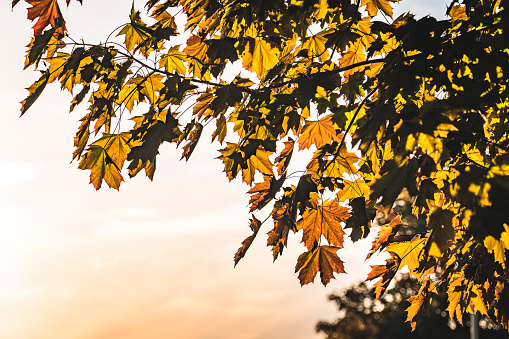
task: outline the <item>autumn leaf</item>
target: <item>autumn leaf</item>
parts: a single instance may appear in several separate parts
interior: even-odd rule
[[[355,181],[343,180],[344,188],[337,193],[338,200],[341,202],[348,200],[352,200],[361,197],[365,198],[369,196],[370,189],[366,183],[361,177]]]
[[[59,8],[57,0],[26,0],[26,2],[33,6],[28,9],[28,14],[27,16],[29,20],[33,20],[38,19],[36,23],[33,28],[35,37],[39,36],[47,26],[51,25],[55,29],[55,33],[58,37],[62,37],[66,29],[65,26],[65,21],[64,21]]]
[[[195,121],[194,128],[189,134],[187,138],[190,141],[184,146],[183,153],[181,159],[181,160],[185,158],[187,162],[188,161],[194,150],[201,136],[201,134],[203,130],[203,125]]]
[[[277,168],[278,174],[281,175],[286,172],[292,156],[294,147],[294,143],[293,139],[288,138],[290,139],[284,143],[285,147],[281,152],[276,158],[275,160],[275,164]]]
[[[501,263],[505,263],[506,256],[504,251],[509,250],[509,225],[503,224],[505,231],[501,233],[500,238],[498,239],[490,235],[486,236],[483,242],[485,247],[487,248],[490,253],[493,253],[495,260]]]
[[[261,226],[261,221],[257,219],[253,214],[251,220],[250,218],[250,222],[249,226],[252,230],[253,234],[247,237],[242,243],[242,245],[235,254],[234,259],[234,268],[238,263],[245,255],[255,238]]]
[[[348,201],[351,208],[351,217],[346,220],[346,224],[345,229],[350,228],[352,229],[350,236],[351,239],[354,243],[362,238],[366,238],[369,234],[371,226],[371,222],[369,221],[373,218],[374,212],[372,211],[368,212],[368,208],[366,205],[366,201],[364,197],[358,197]]]
[[[40,95],[46,86],[48,82],[49,77],[49,73],[48,72],[44,72],[39,79],[35,82],[28,88],[26,89],[29,91],[29,95],[26,99],[21,102],[22,106],[21,111],[21,115],[22,115],[30,108]]]
[[[406,321],[411,323],[412,330],[414,330],[420,317],[425,314],[431,300],[432,293],[429,292],[430,287],[432,284],[428,278],[422,285],[418,294],[409,298],[408,300],[411,304],[407,309],[407,317]]]
[[[392,243],[387,246],[385,251],[397,255],[400,259],[400,268],[403,268],[408,265],[408,269],[413,275],[413,271],[419,266],[419,260],[426,241],[426,239],[419,236],[415,236],[411,241]]]
[[[368,259],[377,251],[385,248],[394,238],[399,230],[401,226],[401,216],[399,215],[388,224],[380,226],[378,237],[373,241],[372,247],[366,258]],[[405,256],[405,254],[402,255]]]
[[[157,100],[158,96],[157,92],[160,92],[164,88],[164,84],[162,82],[164,76],[160,74],[152,74],[146,78],[141,84],[142,88],[140,92],[147,97],[150,103],[154,104]]]
[[[302,46],[303,49],[308,49],[311,55],[311,58],[317,58],[322,62],[328,59],[329,54],[325,46],[327,39],[323,34],[319,34],[310,37]]]
[[[263,78],[264,74],[278,63],[278,57],[279,51],[276,49],[271,47],[269,43],[262,39],[256,38],[254,42],[250,42],[246,49],[246,52],[242,55],[243,65],[246,69],[250,71],[254,71],[257,75],[259,79]]]
[[[250,206],[250,212],[253,212],[255,210],[261,210],[269,202],[274,198],[281,188],[287,176],[283,175],[277,180],[273,177],[265,177],[266,180],[260,183],[255,184],[247,193],[252,195],[249,202]]]
[[[332,115],[328,115],[316,121],[308,121],[304,127],[303,131],[298,140],[299,144],[299,150],[305,149],[309,149],[313,144],[318,148],[333,141],[339,141],[335,130],[331,120]]]
[[[124,41],[126,48],[130,51],[134,51],[134,49],[150,37],[150,32],[148,28],[141,19],[139,12],[134,9],[134,2],[130,14],[130,23],[126,24],[122,29],[116,36],[125,35],[125,41]]]
[[[122,87],[118,95],[117,103],[122,104],[131,112],[132,112],[136,104],[140,102],[140,92],[138,86],[138,82],[130,79],[128,83]]]
[[[361,5],[359,6],[366,6],[366,9],[371,17],[376,16],[376,15],[379,9],[380,10],[386,15],[387,15],[392,18],[393,12],[392,6],[391,6],[389,2],[390,0],[361,0]],[[396,2],[400,0],[393,1],[395,0],[391,0],[392,2]]]
[[[187,55],[184,53],[179,51],[179,45],[170,48],[167,53],[162,56],[159,63],[160,67],[164,67],[168,73],[172,73],[176,70],[179,74],[186,75],[186,68],[183,62],[187,59]]]
[[[400,267],[400,260],[397,256],[391,255],[391,258],[386,260],[386,265],[371,265],[372,271],[367,275],[366,281],[375,279],[380,278],[375,285],[376,299],[379,299],[387,288]]]
[[[428,226],[432,231],[430,238],[431,244],[429,254],[436,257],[442,257],[448,247],[448,242],[454,239],[455,234],[454,229],[452,223],[455,215],[453,211],[449,210],[445,210],[439,207],[438,207],[429,215],[428,220]]]
[[[183,51],[185,53],[188,55],[193,57],[199,60],[204,60],[205,57],[208,49],[208,45],[202,41],[200,37],[196,35],[193,35],[188,38],[186,46]]]
[[[120,172],[130,150],[127,142],[130,138],[130,134],[123,133],[118,135],[106,134],[90,146],[88,152],[84,154],[79,165],[79,169],[87,169],[91,170],[90,183],[93,184],[96,190],[100,189],[103,180],[111,187],[118,190],[121,182],[123,179]]]
[[[301,285],[312,283],[318,272],[320,272],[321,283],[326,286],[334,276],[334,273],[345,273],[343,263],[339,258],[336,253],[339,248],[332,246],[319,246],[312,250],[302,253],[299,257],[296,264],[295,273],[299,272],[299,278]]]
[[[319,241],[321,236],[323,235],[329,244],[341,248],[344,242],[343,237],[345,233],[343,230],[341,223],[344,223],[350,216],[348,208],[339,205],[338,200],[327,200],[318,205],[316,194],[312,201],[313,208],[308,209],[303,215],[301,220],[297,223],[297,228],[303,230],[303,236],[302,240],[308,249],[311,250]]]

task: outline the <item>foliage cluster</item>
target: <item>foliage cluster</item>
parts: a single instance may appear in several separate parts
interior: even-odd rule
[[[443,294],[433,296],[427,315],[420,320],[413,332],[410,324],[404,324],[406,315],[404,310],[411,305],[407,299],[416,294],[419,288],[419,282],[407,274],[397,276],[394,280],[394,286],[390,287],[379,300],[375,300],[373,288],[368,287],[365,283],[354,285],[345,290],[338,293],[331,294],[328,299],[336,305],[339,312],[339,318],[333,322],[321,321],[316,324],[316,331],[325,334],[325,339],[355,339],[359,338],[372,339],[423,339],[432,337],[439,338],[461,339],[470,337],[470,315],[464,315],[464,326],[458,326],[455,321],[449,318],[446,311],[447,305],[447,296]],[[486,339],[498,339],[507,338],[507,332],[494,322],[491,317],[484,315],[478,320],[479,332],[480,337]]]
[[[409,300],[408,320],[414,326],[436,292],[447,291],[450,316],[461,322],[465,312],[494,310],[497,321],[507,328],[509,324],[509,280],[506,251],[509,247],[509,115],[508,110],[509,38],[507,1],[495,0],[454,0],[448,3],[446,20],[405,14],[393,20],[391,0],[147,0],[145,17],[133,7],[128,22],[116,32],[124,41],[120,44],[110,40],[97,44],[76,42],[68,35],[59,0],[24,0],[30,5],[27,18],[34,21],[34,35],[28,47],[25,67],[34,66],[42,72],[40,78],[30,86],[21,110],[24,114],[51,82],[74,94],[70,109],[88,100],[88,108],[74,139],[73,159],[79,160],[79,169],[90,170],[90,181],[97,190],[104,183],[118,190],[125,166],[131,178],[143,170],[152,179],[159,147],[164,141],[182,147],[182,158],[189,159],[208,124],[214,128],[210,136],[222,144],[219,158],[229,179],[241,178],[249,187],[251,213],[270,205],[273,224],[266,243],[272,248],[274,260],[282,254],[291,233],[300,233],[307,250],[299,256],[295,269],[301,284],[312,283],[319,272],[322,284],[328,284],[335,274],[344,272],[343,263],[336,253],[344,244],[345,229],[350,229],[353,242],[369,235],[376,208],[381,208],[389,222],[381,226],[368,257],[380,251],[391,254],[385,265],[375,265],[367,280],[376,280],[376,297],[380,297],[398,271],[406,267],[420,282],[419,292]],[[422,222],[403,235],[401,218],[391,213],[394,202],[404,189],[414,200],[413,214]],[[288,173],[293,151],[312,150],[310,163],[299,172]],[[233,259],[237,265],[264,224],[253,215],[250,225],[253,234],[245,240]],[[119,122],[136,107],[147,107],[145,114],[132,116],[133,127],[121,130]],[[231,81],[225,81],[225,70],[233,63],[241,64],[243,71]],[[173,38],[184,32],[190,36],[184,45],[176,45]]]

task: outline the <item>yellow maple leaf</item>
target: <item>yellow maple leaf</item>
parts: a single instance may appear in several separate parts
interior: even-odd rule
[[[365,259],[369,259],[371,256],[373,254],[381,248],[383,249],[396,235],[402,223],[400,214],[395,219],[388,224],[382,225],[381,224],[378,236],[372,243],[372,248]]]
[[[392,243],[386,248],[386,252],[395,253],[401,260],[399,270],[407,266],[412,275],[415,268],[419,267],[419,258],[422,250],[427,239],[419,236],[415,236],[411,241]]]
[[[116,36],[125,35],[125,41],[124,43],[126,47],[130,52],[134,50],[136,46],[140,44],[151,36],[149,34],[147,28],[143,22],[140,17],[140,13],[134,10],[134,2],[130,16],[131,22],[125,25],[122,29]]]
[[[348,200],[352,200],[358,197],[365,197],[365,198],[369,197],[370,189],[366,182],[361,178],[354,181],[350,181],[345,179],[343,181],[345,188],[337,193],[338,200],[341,202]]]
[[[391,258],[386,260],[386,265],[370,265],[372,271],[367,275],[366,281],[372,280],[378,278],[380,278],[375,285],[376,287],[375,289],[376,299],[379,299],[386,289],[397,272],[399,266],[399,259],[397,256],[391,255]]]
[[[279,50],[276,48],[272,48],[270,44],[263,39],[255,38],[254,41],[254,46],[251,46],[252,42],[249,43],[245,51],[242,56],[243,64],[244,68],[250,71],[254,71],[257,75],[259,79],[262,79],[266,72],[276,65],[278,62]]]
[[[495,260],[501,263],[505,263],[505,250],[509,250],[509,227],[507,224],[503,224],[505,231],[501,233],[499,240],[489,234],[484,240],[484,245],[490,253],[493,253]]]
[[[151,104],[153,104],[157,101],[158,95],[155,93],[158,92],[163,88],[164,88],[164,85],[161,80],[165,77],[161,74],[151,74],[143,83],[141,93],[145,95],[148,99]]]
[[[375,16],[377,14],[378,10],[380,10],[385,14],[392,18],[393,12],[392,6],[390,5],[389,0],[361,0],[361,6],[366,6],[366,9],[371,17]],[[398,0],[394,1],[391,2],[393,2],[400,1]]]
[[[128,82],[127,84],[123,86],[119,93],[118,97],[117,104],[124,104],[127,109],[131,112],[134,109],[135,103],[140,101],[140,98],[138,89],[138,85],[135,83]]]
[[[186,75],[186,68],[183,62],[187,60],[187,54],[179,51],[179,45],[170,48],[167,53],[162,56],[158,65],[165,68],[167,72],[171,73],[175,70],[182,75]]]
[[[325,34],[321,33],[310,37],[308,39],[302,46],[302,49],[308,49],[310,53],[310,58],[318,58],[322,63],[329,58],[329,54],[325,47],[325,43],[327,42],[327,38],[325,38]]]

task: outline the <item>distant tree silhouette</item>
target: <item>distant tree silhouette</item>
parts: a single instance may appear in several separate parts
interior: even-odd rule
[[[463,326],[450,318],[447,310],[447,295],[439,295],[435,296],[430,305],[426,316],[421,318],[414,332],[411,331],[411,325],[405,321],[407,317],[406,309],[411,305],[406,299],[417,293],[419,284],[416,279],[411,278],[407,275],[402,275],[395,282],[395,286],[388,289],[381,298],[375,301],[375,289],[368,286],[364,282],[358,285],[354,285],[346,290],[337,294],[330,294],[329,299],[337,305],[340,315],[338,319],[332,322],[324,321],[317,322],[316,331],[326,334],[326,339],[356,339],[360,338],[367,339],[432,338],[463,339],[469,337],[469,314],[464,315]],[[502,330],[490,317],[482,316],[479,321],[481,339],[488,339],[507,338],[507,332]]]

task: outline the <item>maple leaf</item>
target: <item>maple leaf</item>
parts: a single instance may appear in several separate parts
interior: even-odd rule
[[[134,51],[135,47],[141,44],[151,36],[149,28],[145,24],[141,19],[139,12],[134,9],[134,1],[133,3],[130,15],[130,23],[126,24],[122,29],[116,36],[125,35],[125,39],[124,43],[126,47],[129,51]]]
[[[79,165],[79,169],[87,169],[91,170],[90,183],[93,184],[96,190],[101,189],[102,179],[111,187],[118,190],[122,179],[121,170],[129,152],[130,148],[127,143],[131,136],[127,133],[118,134],[118,135],[110,134],[105,134],[98,140],[89,146],[88,152],[84,154]]]
[[[253,182],[256,171],[268,176],[273,176],[273,165],[269,158],[271,152],[264,150],[262,145],[255,149],[254,154],[250,155],[245,153],[239,148],[237,144],[231,143],[227,143],[227,147],[220,150],[222,155],[217,158],[223,161],[225,167],[224,171],[229,179],[232,180],[236,177],[239,171],[241,171],[243,181],[251,186]]]
[[[302,253],[299,257],[296,264],[295,273],[299,272],[299,276],[300,284],[303,285],[313,282],[318,272],[320,272],[321,283],[326,286],[334,276],[334,273],[345,273],[343,263],[339,258],[336,253],[339,248],[332,246],[320,246],[309,251]]]
[[[161,91],[165,87],[161,80],[165,77],[160,74],[151,74],[150,76],[146,77],[142,83],[142,88],[140,92],[147,97],[150,103],[154,104],[157,100],[158,97],[157,92]]]
[[[183,153],[181,159],[186,158],[186,161],[188,161],[194,150],[201,136],[201,134],[203,130],[203,125],[195,121],[194,128],[189,134],[187,138],[189,141],[184,147]]]
[[[376,16],[376,15],[379,9],[380,10],[385,14],[392,18],[393,12],[392,6],[391,6],[389,2],[390,0],[361,0],[361,5],[359,6],[366,6],[366,9],[371,17]],[[390,1],[395,2],[400,1],[398,0],[392,0]]]
[[[188,38],[186,46],[183,51],[185,53],[188,55],[200,60],[203,60],[207,53],[208,47],[208,46],[205,42],[204,43],[200,37],[196,35],[193,35]]]
[[[454,239],[455,234],[453,225],[452,225],[454,216],[455,216],[454,212],[450,210],[445,210],[439,207],[434,210],[428,217],[428,226],[432,231],[430,237],[431,245],[429,251],[429,255],[437,257],[442,257],[448,247],[448,242]]]
[[[257,75],[259,79],[263,78],[264,74],[278,63],[278,56],[279,52],[276,48],[272,48],[269,43],[262,39],[255,38],[254,42],[250,41],[243,55],[242,54],[243,65],[246,69],[250,71],[254,71]]]
[[[501,323],[507,330],[509,327],[509,283],[504,283],[502,288],[498,288],[496,298],[497,303],[497,307],[495,310],[495,316],[498,322]]]
[[[378,278],[380,278],[375,285],[376,299],[379,299],[387,288],[390,283],[397,272],[400,265],[400,260],[397,256],[391,255],[391,258],[387,259],[385,265],[370,265],[372,269],[368,275],[366,281],[372,280]]]
[[[286,172],[292,156],[294,147],[294,143],[293,139],[289,139],[288,141],[284,142],[285,148],[281,152],[275,159],[275,164],[277,168],[278,174],[281,175]]]
[[[346,224],[345,228],[351,228],[352,230],[350,237],[354,243],[362,238],[366,238],[369,234],[371,226],[370,220],[373,218],[374,214],[373,212],[369,213],[369,218],[368,215],[366,203],[364,196],[352,199],[349,203],[351,210],[351,217],[346,220]]]
[[[385,251],[391,253],[396,254],[400,259],[400,268],[407,266],[411,274],[415,274],[413,272],[419,265],[419,259],[422,251],[426,242],[426,238],[422,238],[421,236],[415,236],[411,241],[392,243],[387,246]]]
[[[495,260],[501,263],[505,263],[506,256],[504,251],[509,250],[509,225],[503,224],[505,231],[501,233],[499,240],[489,234],[483,241],[485,247],[487,248],[490,253],[493,253]]]
[[[328,59],[329,55],[327,50],[325,46],[327,39],[323,34],[317,34],[317,35],[310,37],[302,46],[303,49],[308,49],[310,53],[311,58],[317,58],[322,62]]]
[[[123,104],[131,113],[136,105],[135,104],[140,102],[140,94],[138,85],[138,81],[133,81],[133,79],[130,79],[127,84],[123,86],[118,95],[117,104]]]
[[[49,76],[49,72],[44,72],[39,79],[35,82],[28,88],[26,89],[28,90],[30,94],[29,95],[26,99],[21,102],[22,106],[21,111],[21,115],[22,115],[30,108],[40,95],[46,86],[48,82]]]
[[[432,293],[429,291],[432,286],[431,280],[427,279],[422,285],[420,289],[418,294],[409,298],[408,300],[411,304],[407,309],[407,321],[411,323],[412,330],[414,330],[420,317],[425,314],[428,306],[431,301]]]
[[[63,36],[66,30],[64,21],[60,11],[57,0],[26,0],[26,2],[33,6],[28,9],[27,19],[32,20],[38,19],[36,23],[33,27],[35,37],[39,36],[47,26],[51,25],[55,29],[54,33],[59,38]]]
[[[309,149],[313,144],[318,148],[333,141],[339,141],[335,130],[331,120],[332,115],[328,115],[316,121],[307,121],[301,134],[298,140],[299,144],[299,150],[305,149]]]
[[[170,48],[167,53],[162,56],[160,60],[160,67],[164,67],[168,73],[172,73],[175,69],[179,74],[186,75],[186,68],[183,62],[187,60],[187,55],[184,53],[179,51],[179,44]]]
[[[50,29],[39,35],[33,38],[30,43],[27,47],[29,48],[25,61],[24,68],[26,68],[33,64],[37,65],[42,55],[47,49],[49,43],[52,39],[55,31],[55,29]]]
[[[308,249],[311,250],[319,241],[321,236],[323,235],[329,244],[341,248],[344,242],[343,237],[345,233],[342,228],[341,223],[346,221],[350,216],[348,208],[339,205],[338,200],[327,200],[319,205],[315,194],[312,202],[313,208],[307,209],[303,215],[301,220],[297,223],[297,228],[303,230],[303,236],[302,240]]]
[[[286,178],[286,175],[282,175],[277,181],[274,177],[267,177],[265,178],[266,180],[260,183],[255,184],[247,193],[249,194],[253,194],[250,199],[249,204],[251,204],[250,213],[257,209],[260,210],[269,202],[274,198],[279,191]],[[266,179],[270,178],[270,180]]]
[[[214,98],[213,94],[209,92],[205,92],[200,95],[197,99],[197,103],[193,106],[193,114],[198,116],[196,117],[201,118],[208,115],[211,110],[210,108],[210,104],[213,100]]]
[[[234,268],[238,263],[245,255],[255,238],[261,226],[261,221],[257,219],[253,214],[251,220],[250,218],[250,222],[249,226],[252,230],[253,234],[247,237],[242,243],[242,245],[235,254],[234,259]]]
[[[145,169],[147,175],[152,181],[154,173],[156,157],[159,152],[158,150],[160,145],[164,142],[172,142],[178,139],[181,132],[178,128],[178,124],[176,120],[168,115],[165,122],[158,120],[144,124],[143,123],[138,127],[133,130],[132,140],[130,141],[131,147],[127,160],[132,161],[128,167],[130,176],[132,177],[136,175],[141,169]]]
[[[401,216],[399,215],[388,224],[380,226],[378,237],[373,241],[372,247],[366,258],[369,259],[376,251],[384,249],[387,245],[391,243],[394,238],[399,230],[401,226]]]
[[[365,198],[369,196],[370,189],[366,183],[361,177],[353,182],[345,179],[343,180],[344,188],[337,193],[338,200],[341,202],[348,200],[352,200],[361,197]]]

